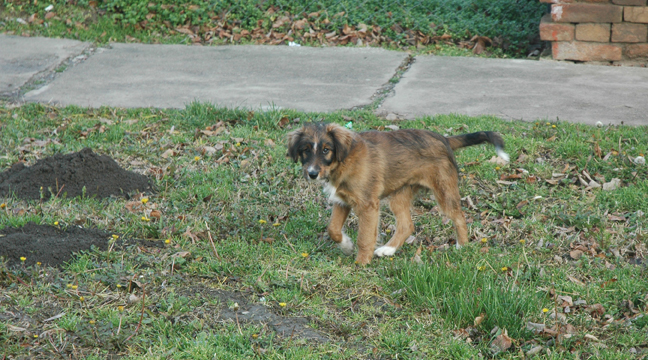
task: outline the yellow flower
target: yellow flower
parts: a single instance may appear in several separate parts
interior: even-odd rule
[[[114,234],[112,236],[113,239],[117,240],[119,237],[118,235]]]
[[[253,334],[252,337],[253,339],[257,339],[258,338],[258,334]]]
[[[95,320],[90,320],[89,323],[91,324],[95,324]]]
[[[273,226],[276,227],[280,226],[280,223],[278,222],[276,223],[274,223]]]
[[[488,241],[487,238],[482,238],[481,241],[482,243],[486,243]]]
[[[508,270],[508,267],[502,267],[501,270],[505,272],[506,271]]]
[[[79,299],[80,301],[84,301],[86,299],[82,296],[80,296]]]
[[[145,204],[149,201],[149,199],[145,197],[146,198],[142,198],[141,201],[144,205]]]
[[[67,284],[66,286],[67,288],[71,288],[72,286],[72,284]]]
[[[552,128],[556,128],[556,125],[552,125]]]
[[[165,242],[167,244],[168,244],[172,241],[170,239],[166,239]]]
[[[78,287],[78,285],[73,285],[70,287],[74,290],[76,290]]]
[[[123,312],[124,310],[124,306],[118,306],[118,311]]]
[[[235,144],[237,147],[241,145],[241,144],[242,143],[238,142]]]
[[[386,229],[385,232],[387,233],[391,233],[391,229]]]
[[[116,285],[117,288],[121,288],[121,285],[119,284]]]
[[[547,313],[549,310],[550,309],[544,308],[542,310],[543,313]]]
[[[194,159],[195,161],[199,161],[200,159],[200,157],[199,156],[195,156]]]
[[[39,266],[43,264],[40,262],[35,263]]]
[[[54,226],[58,226],[59,224],[58,220],[57,222],[56,220],[54,223]]]
[[[286,307],[287,304],[284,302],[280,302],[279,305],[281,307]]]
[[[1,203],[0,205],[0,209],[2,209],[6,208],[6,203]]]
[[[500,170],[500,168],[498,165],[496,168],[495,166],[495,170]]]
[[[302,255],[301,256],[305,258],[308,257],[309,254],[304,252],[300,254]]]
[[[143,221],[147,221],[147,222],[151,220],[145,216],[142,216],[141,220]]]
[[[484,266],[479,266],[477,269],[480,271],[483,271],[487,268]]]
[[[20,261],[25,262],[26,261],[26,257],[20,257]]]
[[[522,239],[518,241],[522,244],[525,244],[525,241],[526,240]]]
[[[260,220],[259,221],[260,224],[264,224],[268,221],[262,219]]]
[[[549,125],[547,126],[551,125],[548,121],[546,124],[547,125]]]
[[[33,335],[34,338],[38,338],[40,336],[36,334]]]

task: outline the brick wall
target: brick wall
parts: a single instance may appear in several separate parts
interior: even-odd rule
[[[617,64],[632,63],[639,63],[646,64],[648,60],[648,0],[539,0],[551,4],[551,13],[543,17],[540,26],[540,35],[542,40],[551,41],[553,58],[557,60],[568,60],[590,62],[609,62]]]

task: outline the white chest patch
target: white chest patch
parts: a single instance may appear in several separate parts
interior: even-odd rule
[[[336,195],[336,192],[337,188],[333,186],[329,183],[325,183],[323,190],[329,197],[328,199],[329,203],[335,204],[346,205],[346,203],[340,198]]]

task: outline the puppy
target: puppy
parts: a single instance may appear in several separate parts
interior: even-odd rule
[[[301,161],[306,180],[318,180],[322,182],[333,208],[328,230],[329,237],[337,243],[345,254],[352,255],[354,246],[350,239],[342,230],[346,219],[352,209],[358,217],[359,227],[357,242],[358,251],[356,262],[360,264],[368,264],[374,256],[392,256],[415,229],[410,214],[411,200],[420,189],[431,189],[443,213],[453,221],[457,235],[457,248],[468,243],[468,232],[461,204],[458,182],[458,171],[453,150],[486,142],[493,144],[499,156],[508,160],[508,156],[504,151],[504,143],[500,135],[491,131],[454,136],[447,138],[431,131],[415,129],[406,129],[386,132],[372,131],[357,133],[333,123],[310,123],[288,134],[288,155],[294,162]],[[389,205],[396,218],[396,230],[389,242],[375,250],[378,235],[380,199],[390,197]]]

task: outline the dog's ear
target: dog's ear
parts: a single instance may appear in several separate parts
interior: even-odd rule
[[[335,154],[337,162],[343,162],[349,154],[354,143],[355,133],[337,124],[331,123],[333,124],[327,124],[326,130],[329,135],[332,139],[335,147]]]
[[[291,158],[295,162],[297,162],[299,158],[299,149],[298,147],[304,131],[303,127],[299,129],[291,132],[287,136],[287,140],[288,146],[287,144],[288,151],[286,156]]]

